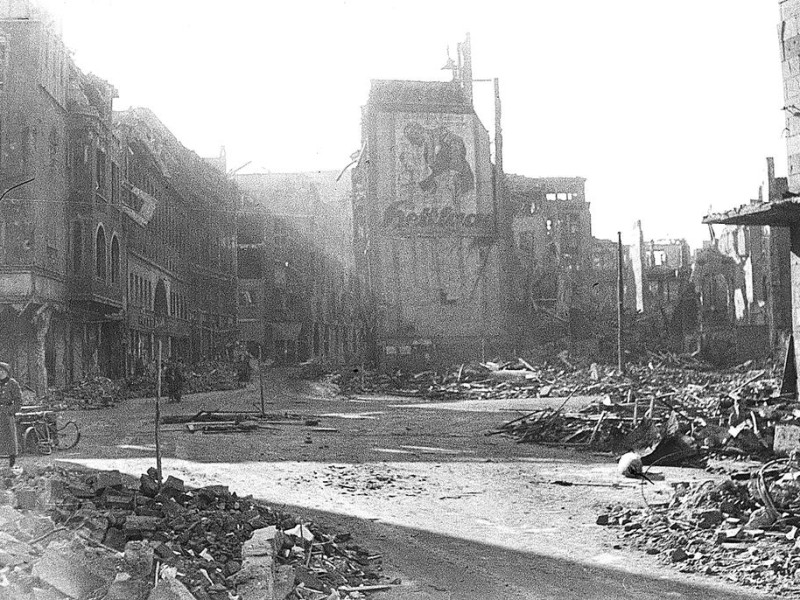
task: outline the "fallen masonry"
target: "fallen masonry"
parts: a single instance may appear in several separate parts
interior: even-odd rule
[[[578,409],[544,408],[507,422],[488,435],[502,434],[523,442],[579,447],[623,453],[634,449],[642,454],[644,464],[699,466],[707,455],[769,457],[782,426],[795,423],[800,405],[794,398],[780,395],[780,381],[767,369],[751,369],[751,363],[726,371],[709,370],[694,363],[689,366],[651,361],[644,364],[630,365],[625,376],[612,368],[592,365],[587,369],[557,373],[547,378],[546,395],[562,397],[574,394],[596,396],[596,400]],[[541,373],[525,363],[533,381],[541,381]],[[516,389],[531,389],[534,385],[526,378]]]
[[[579,366],[559,355],[558,361],[533,365],[523,359],[502,362],[468,363],[443,371],[378,373],[370,372],[342,372],[327,377],[330,382],[337,383],[344,394],[381,393],[453,400],[467,399],[482,400],[551,398],[565,400],[573,396],[590,397],[595,399],[577,409],[567,403],[530,412],[505,423],[486,435],[503,435],[522,443],[534,443],[624,453],[634,449],[642,454],[644,464],[700,466],[703,458],[712,455],[770,458],[775,448],[779,453],[800,443],[800,404],[793,396],[781,394],[781,383],[772,364],[757,365],[751,361],[730,369],[720,370],[691,356],[651,353],[646,361],[628,365],[625,375],[613,367],[594,364]]]
[[[732,582],[765,590],[772,597],[800,597],[800,464],[788,459],[781,459],[767,463],[749,473],[744,472],[723,480],[674,484],[673,497],[667,505],[631,509],[621,506],[610,506],[597,519],[597,524],[617,529],[622,540],[631,546],[658,557],[682,571],[720,577]]]
[[[52,467],[36,470],[0,470],[0,483],[6,503],[0,507],[0,599],[36,600],[40,598],[90,598],[127,599],[193,598],[204,600],[311,598],[356,598],[389,585],[383,578],[380,558],[355,545],[348,534],[334,534],[248,498],[241,498],[221,484],[189,490],[180,479],[170,476],[159,487],[153,468],[137,482],[116,472],[96,472]]]

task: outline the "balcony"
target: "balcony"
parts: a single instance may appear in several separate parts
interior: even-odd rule
[[[129,326],[134,329],[145,332],[152,333],[157,333],[173,337],[189,337],[191,330],[191,325],[189,321],[172,317],[159,317],[152,310],[146,309],[140,307],[130,306],[127,314]]]
[[[72,301],[91,303],[107,309],[123,309],[123,287],[120,282],[115,283],[84,273],[73,273],[67,276],[67,286],[69,298]]]

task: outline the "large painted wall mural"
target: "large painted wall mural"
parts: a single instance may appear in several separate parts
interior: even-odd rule
[[[493,216],[477,213],[475,150],[473,115],[402,113],[395,118],[394,144],[394,197],[384,213],[384,225],[390,228],[402,230],[437,229],[461,229],[467,231],[491,226]]]

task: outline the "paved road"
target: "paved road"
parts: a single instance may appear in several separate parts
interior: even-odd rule
[[[385,597],[441,600],[481,598],[581,598],[764,598],[711,580],[685,575],[659,564],[657,559],[621,549],[613,531],[594,525],[595,516],[609,504],[643,505],[642,490],[630,481],[617,478],[610,457],[519,444],[484,433],[519,413],[487,411],[535,408],[535,399],[522,406],[438,405],[411,399],[388,397],[336,399],[326,387],[285,379],[276,373],[267,382],[268,413],[318,418],[325,432],[303,425],[281,425],[251,434],[193,435],[176,426],[164,432],[165,470],[195,484],[226,483],[235,491],[292,507],[296,512],[353,532],[363,544],[383,554],[387,571],[405,580],[401,590]],[[135,475],[153,464],[152,401],[139,400],[111,410],[76,412],[85,434],[77,453],[59,457],[97,468],[116,468]],[[180,405],[166,405],[165,414],[192,414],[202,409],[251,410],[259,391],[253,387],[246,390],[190,396]],[[646,491],[647,502],[667,499],[670,481],[708,477],[704,472],[664,468],[665,481]],[[552,483],[562,479],[578,484],[566,488]]]

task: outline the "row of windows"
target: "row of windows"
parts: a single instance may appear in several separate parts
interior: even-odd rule
[[[570,193],[558,192],[556,193],[548,193],[545,195],[546,199],[550,201],[559,200],[568,200],[579,199],[580,194],[576,193]]]
[[[170,291],[170,313],[171,315],[180,319],[189,320],[188,300],[185,295]]]
[[[130,273],[129,278],[129,299],[132,304],[150,309],[152,306],[152,282],[149,280],[135,273]]]
[[[97,278],[107,281],[109,270],[107,245],[105,231],[101,223],[97,230],[95,241],[95,274]],[[110,281],[112,285],[116,285],[119,281],[120,277],[120,248],[118,238],[114,233],[111,241],[110,264]]]
[[[110,254],[108,249],[108,245],[104,227],[101,223],[97,229],[94,242],[94,275],[105,282],[110,278],[110,283],[116,285],[120,279],[120,246],[118,237],[115,232],[111,237]],[[72,270],[76,273],[82,272],[84,265],[83,223],[75,222],[72,227],[72,237],[71,241],[72,251]]]

